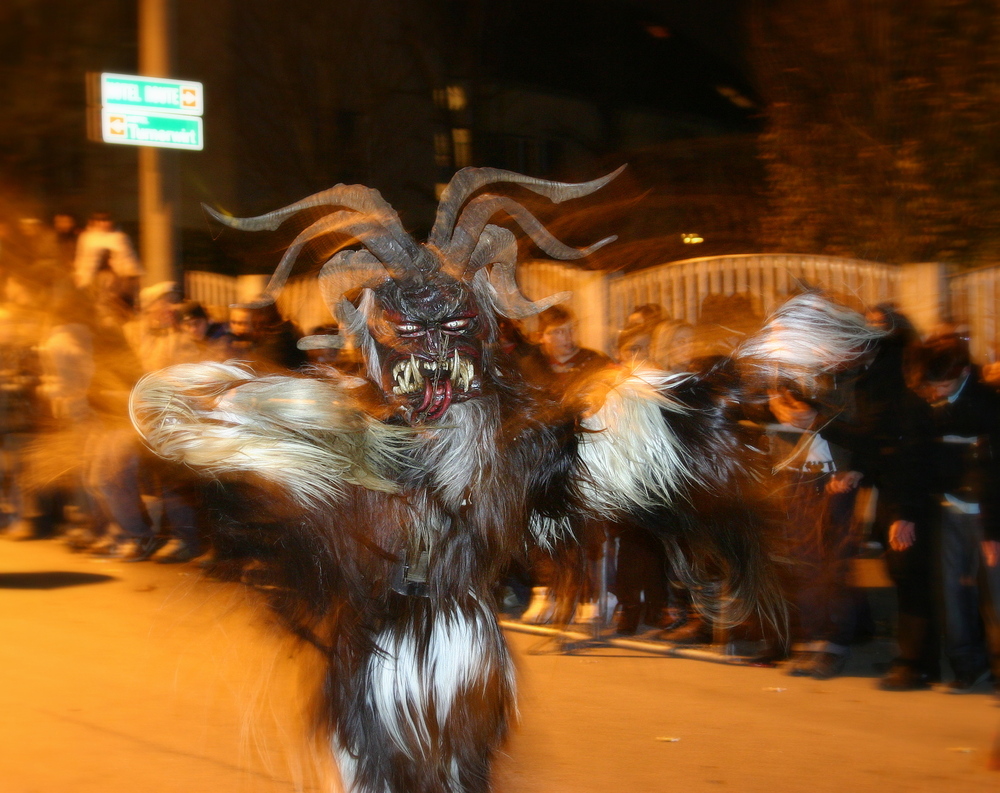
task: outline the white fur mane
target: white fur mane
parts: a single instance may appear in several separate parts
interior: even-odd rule
[[[581,482],[581,491],[589,506],[599,513],[672,502],[692,476],[687,452],[660,411],[682,413],[691,410],[671,399],[661,391],[677,385],[691,375],[673,375],[650,369],[634,372],[608,391],[601,407],[581,422],[586,431],[579,434],[579,452],[588,474]]]
[[[135,387],[129,407],[133,423],[149,445],[159,456],[198,468],[211,475],[244,473],[256,475],[286,489],[302,506],[313,507],[341,496],[346,485],[355,485],[391,493],[399,489],[390,472],[414,437],[410,428],[387,425],[368,416],[357,404],[348,390],[330,381],[286,376],[255,377],[247,368],[232,364],[203,363],[174,366],[145,376]]]
[[[450,507],[457,509],[470,492],[482,483],[487,471],[497,463],[498,454],[496,444],[499,418],[492,406],[485,400],[475,399],[451,405],[442,419],[423,430],[420,462],[431,475],[433,484]]]

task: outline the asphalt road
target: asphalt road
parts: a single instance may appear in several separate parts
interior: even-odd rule
[[[0,543],[0,793],[277,793],[331,789],[325,755],[304,737],[304,713],[310,668],[308,657],[272,627],[251,593],[239,586],[203,580],[193,566],[130,565],[71,555],[55,542]],[[786,677],[779,670],[732,666],[615,651],[569,656],[555,653],[538,637],[510,633],[521,672],[521,723],[497,767],[496,793],[580,793],[685,791],[888,793],[896,791],[1000,791],[1000,771],[987,770],[987,759],[1000,726],[1000,710],[985,690],[966,696],[948,696],[935,691],[895,694],[876,690],[871,663],[889,658],[890,647],[876,644],[855,655],[846,677],[823,682]]]

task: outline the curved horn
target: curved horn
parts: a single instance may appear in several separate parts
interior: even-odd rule
[[[521,293],[516,281],[516,239],[511,230],[491,225],[484,230],[481,241],[472,258],[478,268],[473,280],[485,279],[485,266],[492,264],[489,276],[489,281],[496,295],[497,307],[500,313],[512,319],[522,319],[537,314],[558,303],[570,299],[572,292],[561,292],[538,301],[529,300]]]
[[[337,185],[282,208],[263,215],[247,218],[237,218],[218,211],[203,203],[203,208],[213,217],[221,223],[232,228],[246,231],[275,230],[288,218],[305,209],[326,206],[340,206],[359,212],[378,216],[383,225],[405,235],[397,215],[377,190],[360,185]]]
[[[461,207],[475,191],[489,184],[504,182],[518,184],[557,203],[593,193],[618,176],[625,169],[624,165],[612,173],[589,182],[573,184],[543,180],[496,168],[465,168],[457,172],[443,191],[434,224],[428,239],[429,243],[441,248],[446,247],[450,241]]]
[[[516,263],[517,244],[515,235],[508,229],[494,225],[487,225],[480,235],[479,241],[470,257],[466,272],[474,272],[488,265],[503,262]]]
[[[383,263],[368,251],[351,251],[340,252],[324,265],[318,278],[321,295],[328,308],[336,316],[341,299],[346,292],[355,287],[374,287],[390,279],[390,274]]]
[[[331,252],[335,252],[355,238],[373,253],[386,267],[393,277],[404,276],[408,264],[412,264],[412,259],[398,244],[394,237],[381,225],[354,212],[338,211],[324,216],[302,231],[285,251],[263,294],[262,298],[273,300],[286,282],[292,266],[305,245],[322,236],[339,232],[345,235],[345,240]]]
[[[582,249],[567,246],[554,237],[527,209],[509,197],[486,194],[473,199],[461,214],[450,242],[442,251],[448,259],[461,265],[478,244],[479,236],[490,219],[500,211],[507,212],[543,251],[554,258],[567,260],[583,258],[616,239],[616,236],[610,236]]]
[[[312,350],[331,349],[337,349],[342,348],[345,344],[344,340],[340,335],[324,334],[319,335],[309,335],[301,338],[296,342],[297,349],[304,351]]]
[[[530,301],[521,294],[516,283],[515,272],[515,264],[498,263],[491,270],[489,279],[497,294],[498,308],[503,315],[513,319],[523,319],[537,314],[551,307],[572,297],[572,293],[568,291],[563,291],[537,301]]]
[[[416,260],[419,248],[403,227],[397,214],[377,190],[363,186],[338,184],[334,187],[320,192],[280,209],[263,215],[250,218],[237,218],[214,209],[206,204],[202,204],[205,211],[223,225],[234,229],[246,231],[275,230],[288,218],[303,210],[319,207],[343,207],[368,217],[371,222],[385,229],[410,260]]]

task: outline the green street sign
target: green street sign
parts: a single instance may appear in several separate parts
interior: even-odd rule
[[[107,108],[102,108],[102,140],[108,143],[192,150],[202,150],[204,145],[202,118],[199,117],[147,112],[133,112]]]
[[[199,82],[107,73],[102,73],[100,77],[101,105],[106,108],[115,108],[199,116],[204,113],[204,86]]]

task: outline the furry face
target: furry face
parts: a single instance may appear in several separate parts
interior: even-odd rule
[[[400,405],[411,423],[436,420],[444,416],[451,405],[479,397],[483,389],[485,348],[495,337],[495,319],[481,305],[467,285],[439,271],[429,277],[387,282],[374,291],[373,309],[368,324],[373,343],[370,349],[377,361],[369,361],[369,371],[389,400]]]

